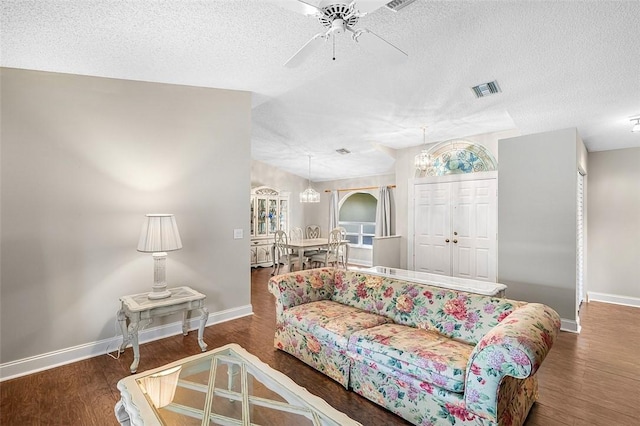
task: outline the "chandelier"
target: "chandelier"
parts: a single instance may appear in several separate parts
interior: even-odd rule
[[[308,188],[299,194],[301,204],[302,203],[318,203],[320,200],[320,194],[311,187],[311,182],[310,178],[311,174],[311,156],[309,156],[309,165],[308,184]]]
[[[414,165],[415,163],[415,168],[423,172],[427,170],[430,165],[431,161],[431,156],[429,155],[429,151],[426,146],[426,126],[422,128],[423,132],[423,146],[424,146],[422,150],[419,154],[415,156]]]

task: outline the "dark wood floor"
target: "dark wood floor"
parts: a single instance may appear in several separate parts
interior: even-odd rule
[[[582,314],[583,332],[578,335],[563,332],[539,371],[540,399],[534,406],[526,422],[526,426],[581,425],[637,425],[640,406],[640,309],[593,302],[584,308]],[[0,425],[118,425],[112,410],[119,397],[115,384],[126,375],[133,356],[129,347],[118,361],[106,355],[0,383]],[[266,290],[270,269],[252,270],[252,300],[254,315],[208,327],[204,338],[210,348],[236,342],[274,368],[286,374],[299,384],[364,425],[389,425],[406,424],[403,420],[349,391],[289,355],[273,349],[272,344],[275,319],[273,298]],[[159,366],[199,352],[195,331],[186,336],[179,335],[142,345],[139,372]]]

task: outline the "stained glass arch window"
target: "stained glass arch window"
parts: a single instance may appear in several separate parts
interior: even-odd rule
[[[452,139],[435,145],[428,150],[430,159],[429,164],[425,169],[416,168],[415,177],[435,176],[492,171],[497,170],[497,162],[489,150],[482,145],[463,139]]]

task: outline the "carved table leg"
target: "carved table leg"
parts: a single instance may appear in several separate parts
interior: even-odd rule
[[[129,341],[129,338],[127,328],[126,320],[127,318],[124,311],[122,309],[118,311],[117,318],[119,322],[121,328],[123,339],[122,343],[119,349],[120,353],[124,352],[125,348]]]
[[[130,417],[126,410],[124,403],[120,399],[116,404],[114,409],[115,413],[115,415],[119,423],[123,426],[129,426],[130,424]]]
[[[204,334],[204,330],[206,323],[207,322],[209,313],[207,308],[203,306],[200,310],[202,314],[200,318],[200,325],[198,331],[198,342],[202,352],[206,351],[208,345],[204,342],[203,338]]]
[[[134,354],[134,358],[130,368],[131,373],[134,374],[136,371],[139,364],[140,356],[139,347],[138,334],[139,322],[136,320],[131,322],[129,326],[129,336],[131,340]]]
[[[188,326],[188,310],[185,309],[183,312],[183,318],[182,331],[184,336],[187,336],[188,334],[189,329]]]

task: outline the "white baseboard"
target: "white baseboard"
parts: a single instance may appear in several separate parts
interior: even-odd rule
[[[563,331],[580,334],[581,329],[581,325],[580,327],[579,321],[566,319],[565,318],[561,318],[561,331]]]
[[[0,364],[0,382],[6,380],[23,376],[96,356],[104,355],[108,352],[115,352],[122,341],[122,336],[118,335],[112,338],[101,340],[18,360]],[[139,331],[139,343],[141,344],[182,333],[182,321],[172,323]],[[250,304],[236,308],[209,314],[206,326],[207,326],[254,314]],[[196,330],[199,326],[199,318],[190,318],[189,330]]]
[[[587,300],[622,305],[634,307],[640,307],[640,298],[631,297],[627,296],[620,296],[611,294],[592,292],[587,292]]]

